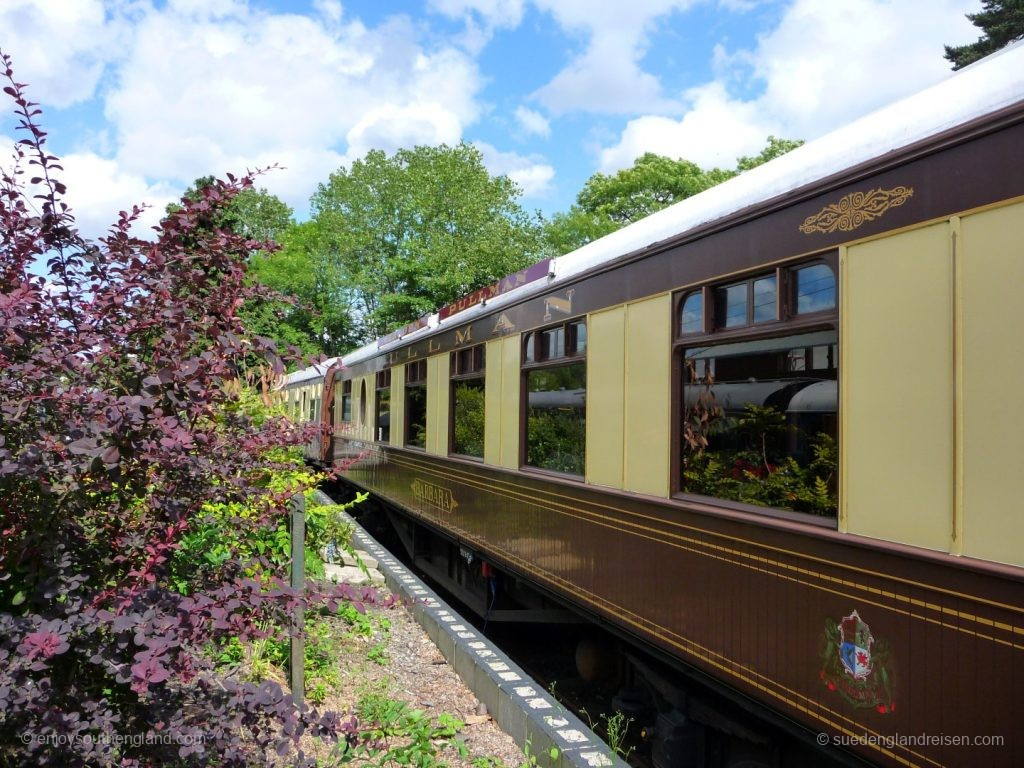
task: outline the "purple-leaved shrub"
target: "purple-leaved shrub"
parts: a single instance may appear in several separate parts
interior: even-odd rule
[[[14,80],[10,59],[0,53],[0,66],[22,135],[10,167],[0,174],[0,720],[0,765],[244,765],[310,761],[297,747],[303,733],[348,743],[360,740],[359,727],[353,718],[296,707],[276,683],[250,684],[218,675],[206,649],[233,637],[251,641],[271,627],[284,627],[298,604],[375,601],[375,592],[338,586],[329,593],[297,593],[280,580],[270,563],[254,563],[235,553],[214,570],[195,569],[185,594],[172,588],[168,569],[188,533],[202,524],[203,505],[243,502],[258,509],[250,524],[276,529],[286,508],[285,494],[268,492],[268,476],[293,466],[275,459],[281,446],[300,446],[312,436],[281,417],[257,418],[237,406],[238,388],[232,385],[256,359],[282,369],[272,343],[246,334],[238,310],[260,290],[243,279],[248,254],[270,248],[213,225],[224,205],[253,182],[250,175],[216,182],[162,220],[151,239],[140,239],[130,230],[141,209],[122,212],[105,237],[91,243],[79,236],[59,178],[61,165],[45,148],[46,135],[36,122],[40,112]]]

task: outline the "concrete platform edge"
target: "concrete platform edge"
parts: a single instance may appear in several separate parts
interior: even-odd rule
[[[467,686],[487,708],[499,727],[511,736],[527,755],[523,762],[550,768],[626,768],[626,764],[578,718],[566,709],[476,629],[466,621],[353,520],[342,513],[353,526],[353,544],[378,560],[378,567],[392,593],[409,600],[412,614]],[[317,491],[317,504],[334,504],[333,500],[321,491]]]

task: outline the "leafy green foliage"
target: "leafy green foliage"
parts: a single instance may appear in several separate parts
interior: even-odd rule
[[[606,217],[620,226],[638,220],[681,200],[692,196],[728,179],[735,174],[716,168],[706,172],[694,163],[681,159],[675,160],[651,153],[646,153],[634,161],[633,166],[610,175],[598,173],[589,178],[576,198],[582,210]]]
[[[1013,42],[1024,38],[1024,0],[982,0],[983,10],[965,16],[974,24],[981,29],[983,33],[976,42],[960,46],[945,46],[945,58],[953,63],[953,69],[958,70],[1000,49]]]
[[[356,706],[356,715],[364,724],[364,738],[357,742],[350,742],[340,755],[342,761],[379,766],[414,766],[418,768],[440,768],[443,764],[439,757],[443,749],[452,745],[463,758],[468,754],[464,744],[455,738],[464,724],[445,712],[433,721],[421,710],[412,708],[404,702],[392,698],[379,688],[365,691]]]
[[[684,454],[684,487],[691,492],[768,507],[800,511],[823,516],[835,516],[837,512],[835,481],[838,469],[838,450],[835,440],[825,432],[817,433],[810,438],[811,459],[804,466],[781,448],[792,429],[778,409],[748,404],[742,416],[735,418],[722,417],[713,427],[718,433],[749,446],[741,450],[721,449],[717,450],[687,449]]]
[[[361,321],[356,335],[363,340],[374,338],[534,262],[544,253],[538,225],[515,202],[520,190],[507,176],[491,177],[483,165],[480,153],[470,144],[403,149],[390,156],[378,150],[332,174],[312,198],[313,224],[321,251],[335,268],[341,282],[337,287]]]
[[[320,352],[332,356],[340,355],[355,347],[359,340],[353,314],[353,297],[348,286],[343,263],[332,256],[328,248],[322,244],[321,230],[314,220],[291,226],[279,237],[280,249],[273,252],[262,252],[254,256],[251,263],[251,274],[257,282],[291,298],[290,302],[281,301],[267,302],[247,308],[249,325],[277,341],[293,345],[306,353]]]
[[[783,139],[770,135],[767,139],[767,144],[758,155],[740,157],[737,161],[736,171],[741,173],[754,168],[779,157],[803,145],[805,141]]]
[[[574,364],[530,371],[527,379],[531,404],[527,411],[527,462],[530,466],[578,475],[585,473],[586,422],[582,399],[586,384],[584,363]],[[543,408],[533,405],[534,397],[552,399]]]
[[[483,458],[484,453],[485,401],[485,392],[482,379],[456,382],[453,389],[454,403],[454,421],[453,452],[458,454]]]
[[[279,416],[257,413],[244,401],[240,380],[253,360],[265,359],[276,376],[284,367],[272,344],[247,332],[238,308],[263,293],[246,280],[245,267],[252,253],[269,247],[216,224],[234,198],[253,184],[252,176],[211,182],[167,215],[148,241],[134,237],[133,226],[142,210],[123,211],[105,238],[94,244],[78,235],[59,177],[61,166],[45,149],[46,134],[36,122],[39,111],[13,76],[10,59],[0,53],[1,72],[24,138],[16,147],[13,166],[0,171],[0,399],[0,761],[5,765],[252,765],[273,752],[300,760],[298,738],[310,729],[329,741],[359,734],[337,716],[295,707],[278,683],[256,685],[219,671],[207,652],[232,637],[244,644],[267,636],[268,628],[287,625],[297,607],[354,599],[376,601],[375,592],[347,587],[295,590],[281,580],[279,570],[250,543],[249,530],[275,531],[286,513],[288,497],[306,481],[279,477],[297,471],[293,457],[280,447],[303,445],[314,433]],[[205,535],[186,541],[206,525],[247,516],[246,531],[227,531],[234,539]],[[60,740],[22,740],[18,734],[55,734]],[[182,563],[179,551],[194,546],[196,564]],[[133,733],[135,741],[116,743],[109,736]]]

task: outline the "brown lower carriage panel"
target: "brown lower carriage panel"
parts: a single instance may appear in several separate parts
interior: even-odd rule
[[[818,526],[597,489],[591,486],[369,444],[335,440],[335,459],[346,477],[499,563],[617,624],[622,629],[692,665],[875,763],[898,766],[1024,766],[1024,731],[1016,704],[1024,687],[1024,584],[1018,571],[846,535]]]

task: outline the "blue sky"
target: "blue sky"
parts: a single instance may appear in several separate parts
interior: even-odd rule
[[[479,146],[491,172],[508,174],[522,186],[524,207],[548,214],[567,208],[588,176],[625,167],[646,150],[692,160],[705,167],[732,167],[737,156],[757,153],[769,134],[810,140],[861,115],[950,75],[941,45],[972,41],[978,32],[963,16],[981,7],[978,0],[367,0],[0,0],[0,47],[14,57],[17,77],[42,104],[52,152],[64,157],[70,201],[86,234],[99,236],[120,210],[135,202],[151,203],[150,221],[196,177],[276,164],[284,166],[259,182],[291,205],[300,219],[308,216],[308,198],[331,172],[372,150],[466,140]],[[15,136],[13,119],[0,117],[0,138]]]

